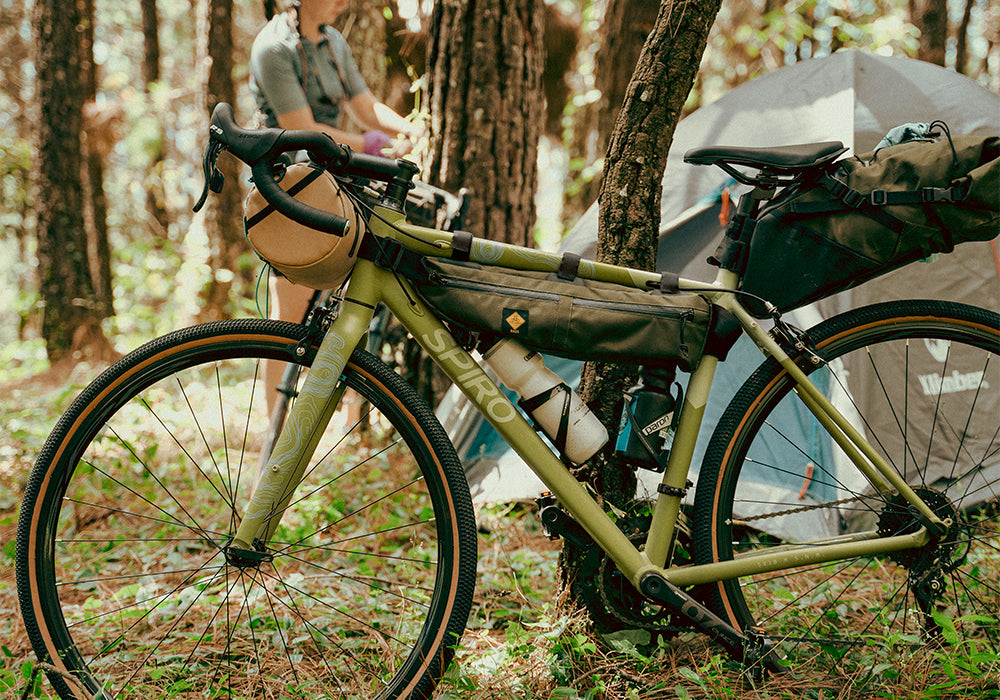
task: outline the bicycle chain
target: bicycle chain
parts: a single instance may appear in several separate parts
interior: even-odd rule
[[[798,507],[782,511],[772,512],[754,516],[741,517],[736,519],[740,522],[749,522],[799,513],[808,511],[833,507],[861,500],[863,498],[855,496],[837,501],[823,503]]]

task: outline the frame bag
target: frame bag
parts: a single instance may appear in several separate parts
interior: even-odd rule
[[[426,275],[415,289],[443,318],[464,328],[517,339],[529,348],[554,355],[574,359],[649,365],[675,364],[689,372],[702,357],[712,318],[711,306],[699,296],[685,293],[671,294],[588,280],[562,273],[529,272],[436,258],[424,258],[423,265]]]
[[[820,171],[814,178],[784,190],[762,210],[750,247],[741,289],[768,300],[784,312],[844,290],[935,253],[948,253],[961,242],[990,240],[1000,235],[1000,137],[948,136],[911,141],[840,161],[832,171]]]

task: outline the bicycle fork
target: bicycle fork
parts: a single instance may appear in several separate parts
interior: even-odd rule
[[[374,308],[345,300],[340,315],[324,336],[297,400],[293,403],[274,449],[250,497],[239,526],[227,550],[228,555],[240,561],[259,561],[266,557],[265,546],[272,536],[328,425],[346,389],[346,384],[341,381],[342,373],[355,347],[364,337],[372,318]],[[306,352],[305,347],[299,347],[296,352]]]

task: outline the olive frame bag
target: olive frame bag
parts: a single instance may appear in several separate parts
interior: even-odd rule
[[[839,161],[831,171],[821,171],[818,176],[783,191],[762,209],[750,246],[741,288],[774,304],[782,312],[840,292],[932,254],[950,252],[961,242],[990,240],[1000,235],[1000,136],[949,136],[946,129],[942,137],[910,141]],[[762,316],[757,304],[748,302],[751,310]]]
[[[521,271],[438,258],[424,258],[421,283],[415,286],[417,293],[446,320],[467,329],[515,338],[529,348],[565,358],[652,366],[674,364],[689,372],[702,357],[712,321],[712,308],[702,297],[687,293],[665,294],[658,290],[645,290],[554,273]]]

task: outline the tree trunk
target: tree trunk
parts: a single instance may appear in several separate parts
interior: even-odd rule
[[[38,108],[37,158],[35,168],[36,204],[40,292],[44,307],[42,331],[50,361],[72,360],[78,351],[95,348],[103,355],[107,345],[100,327],[102,315],[97,308],[87,253],[87,239],[84,225],[81,175],[83,171],[82,140],[85,91],[81,57],[85,5],[81,2],[64,2],[57,0],[36,0],[33,9],[33,25],[36,30],[34,59]]]
[[[91,137],[96,134],[95,130],[84,128],[84,153],[85,167],[83,172],[85,225],[88,242],[88,257],[94,286],[96,309],[102,317],[114,316],[110,254],[107,221],[107,207],[104,188],[104,168],[102,146]],[[94,38],[94,0],[82,0],[83,19],[81,35],[81,64],[85,104],[95,106],[98,89],[98,74],[93,52]],[[113,131],[115,125],[106,123],[105,127]]]
[[[166,198],[162,177],[163,162],[165,157],[165,131],[162,124],[157,122],[158,131],[156,148],[151,157],[145,181],[146,195],[146,208],[158,235],[166,235],[170,220],[166,207]],[[141,0],[143,47],[142,76],[145,91],[148,99],[153,86],[160,81],[160,58],[159,21],[156,0]]]
[[[947,0],[910,0],[911,22],[920,29],[920,37],[917,58],[941,66],[945,66],[945,56],[948,28],[948,15]]]
[[[600,194],[598,260],[648,270],[654,270],[660,217],[661,184],[668,151],[686,99],[692,88],[713,22],[722,0],[663,0],[653,29],[642,50],[638,63],[627,89],[624,104],[611,136]],[[623,392],[635,381],[634,369],[586,362],[580,388],[581,397],[594,407],[612,436],[617,434]],[[578,475],[593,485],[605,499],[621,507],[632,500],[636,484],[634,474],[618,465],[611,452],[615,441],[613,437],[606,448],[580,469]],[[566,542],[562,559],[564,581],[572,584],[579,577],[580,554],[571,542]]]
[[[143,45],[142,77],[147,91],[151,84],[157,82],[160,78],[160,58],[159,25],[156,0],[141,0],[141,6]]]
[[[205,222],[211,250],[208,262],[213,274],[208,286],[202,293],[203,304],[202,319],[221,318],[229,315],[229,300],[236,280],[242,275],[242,281],[249,283],[252,273],[248,270],[240,270],[239,259],[248,251],[242,230],[242,205],[241,170],[236,158],[219,158],[218,166],[225,178],[226,185],[220,195],[210,198]],[[236,89],[232,74],[233,36],[233,0],[206,0],[203,17],[207,20],[204,35],[205,56],[209,65],[206,87],[205,105],[209,116],[217,103],[224,102],[236,106]]]
[[[975,4],[975,0],[966,0],[961,21],[958,29],[957,36],[955,70],[959,73],[969,75],[968,56],[968,37],[973,5]]]
[[[537,177],[537,148],[543,125],[544,99],[540,83],[543,66],[542,32],[544,0],[437,0],[432,18],[428,50],[431,157],[427,175],[432,183],[454,192],[465,186],[472,192],[467,228],[486,238],[533,247],[534,201]]]
[[[347,40],[358,68],[376,99],[381,100],[386,99],[387,81],[386,58],[387,47],[386,36],[386,21],[383,12],[387,5],[387,0],[349,0],[349,10],[338,24],[338,28],[344,35]]]
[[[594,59],[595,88],[600,92],[600,99],[581,110],[574,125],[574,138],[570,158],[579,165],[569,177],[583,179],[566,199],[564,219],[569,223],[575,222],[594,201],[600,191],[601,167],[611,133],[625,98],[625,92],[634,71],[642,48],[654,25],[659,5],[649,0],[608,0],[599,34],[599,46]],[[586,177],[584,171],[590,171]]]

